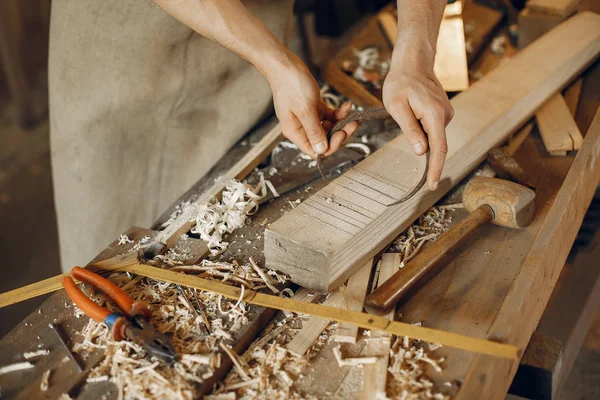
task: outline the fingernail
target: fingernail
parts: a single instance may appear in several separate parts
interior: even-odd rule
[[[326,150],[327,149],[325,140],[324,142],[323,140],[322,142],[320,142],[315,145],[313,145],[313,150],[318,154],[323,154]]]
[[[432,191],[433,191],[437,190],[438,186],[438,181],[434,181],[436,182],[433,182],[432,187]]]
[[[424,145],[420,142],[417,143],[412,146],[412,147],[415,153],[420,154],[422,154],[424,151]]]

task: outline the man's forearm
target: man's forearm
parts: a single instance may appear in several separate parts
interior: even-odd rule
[[[200,34],[220,44],[243,58],[255,66],[267,79],[273,74],[275,69],[284,69],[293,65],[291,54],[267,27],[257,18],[238,0],[154,0],[158,5],[171,15]]]
[[[422,65],[428,68],[432,68],[435,58],[437,39],[440,25],[445,7],[447,3],[445,0],[421,0],[417,1],[409,0],[397,0],[398,14],[398,36],[393,54],[393,63],[411,61]]]

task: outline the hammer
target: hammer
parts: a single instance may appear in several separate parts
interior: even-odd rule
[[[501,179],[485,177],[475,177],[467,184],[463,194],[463,203],[465,208],[470,214],[467,218],[448,231],[399,270],[389,279],[366,298],[365,307],[371,314],[382,315],[390,311],[402,297],[404,297],[417,282],[427,275],[431,276],[452,259],[452,252],[457,249],[460,243],[482,225],[488,222],[505,227],[521,229],[527,226],[533,218],[535,194],[533,190],[519,184]]]

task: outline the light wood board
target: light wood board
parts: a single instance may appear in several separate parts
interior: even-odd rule
[[[412,172],[404,174],[400,164],[410,159],[402,144],[405,140],[401,135],[277,221],[265,233],[265,254],[268,267],[286,272],[300,285],[324,292],[331,290],[343,282],[379,251],[483,160],[490,149],[497,146],[532,116],[536,109],[598,57],[600,50],[600,16],[592,13],[580,13],[562,24],[507,62],[494,70],[470,88],[452,99],[455,115],[447,130],[449,149],[442,179],[437,191],[431,192],[424,188],[408,201],[399,205],[388,207],[394,198],[398,198],[419,174],[419,166],[414,164]],[[539,61],[542,57],[545,61],[542,68]]]
[[[341,308],[356,311],[363,311],[364,301],[368,290],[373,262],[372,258],[368,262],[354,274],[348,281],[346,289],[344,293],[344,301]],[[356,343],[358,332],[358,327],[355,325],[347,323],[340,323],[337,328],[335,333],[334,340],[338,342],[349,343]]]
[[[434,64],[434,73],[445,91],[450,92],[462,91],[468,89],[469,83],[466,48],[465,45],[465,38],[462,15],[462,5],[459,0],[453,3],[446,5],[443,17],[441,23],[438,36],[436,56]]]
[[[305,323],[300,331],[286,346],[289,351],[302,357],[316,341],[331,322],[331,320],[313,316]],[[327,299],[321,304],[331,307],[336,307],[341,308],[344,303],[345,295],[339,290],[334,291],[336,292],[331,293]]]

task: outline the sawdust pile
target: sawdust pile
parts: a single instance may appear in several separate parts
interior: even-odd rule
[[[402,254],[402,262],[400,268],[404,267],[404,265],[418,254],[426,242],[430,241],[434,241],[444,232],[449,229],[452,219],[448,212],[454,210],[463,208],[462,202],[458,204],[444,205],[434,206],[421,216],[417,221],[398,236],[392,243],[388,251]]]
[[[425,351],[423,347],[417,346],[417,341],[404,337],[403,338],[397,337],[390,350],[390,360],[388,370],[387,391],[387,395],[390,399],[417,400],[425,399],[446,400],[450,399],[450,396],[436,391],[432,382],[426,375],[426,368],[430,366],[437,372],[441,372],[444,358],[434,359]]]

